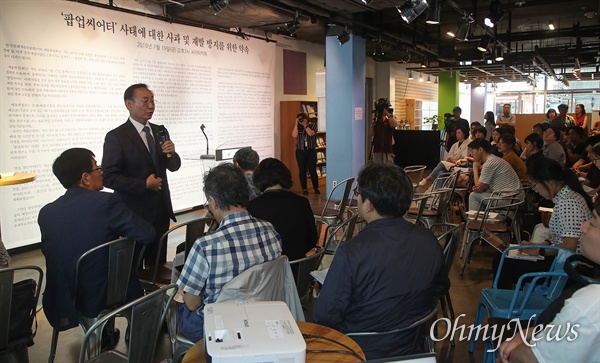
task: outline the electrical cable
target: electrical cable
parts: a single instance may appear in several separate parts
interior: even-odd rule
[[[315,339],[321,339],[329,341],[341,346],[348,350],[347,351],[343,351],[325,350],[322,351],[318,350],[307,350],[307,352],[311,352],[336,353],[351,354],[353,355],[361,361],[365,361],[358,353],[348,346],[342,343],[327,337],[323,336],[308,334],[302,334],[303,338],[306,339],[312,338]]]

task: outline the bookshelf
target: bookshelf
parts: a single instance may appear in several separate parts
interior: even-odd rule
[[[280,101],[280,146],[281,152],[280,159],[291,171],[293,183],[291,190],[297,192],[301,192],[301,187],[299,177],[299,169],[296,160],[295,152],[296,148],[295,139],[291,137],[295,121],[296,115],[301,112],[306,112],[309,116],[310,122],[318,123],[318,117],[317,102],[307,101]],[[319,177],[319,186],[322,191],[326,186],[326,132],[318,132],[316,136],[317,146],[317,174]],[[309,190],[312,189],[312,183],[309,176],[307,176]]]

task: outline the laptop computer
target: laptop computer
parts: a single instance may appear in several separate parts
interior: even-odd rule
[[[485,228],[483,228],[481,238],[497,250],[502,253],[509,247],[519,246],[516,244],[511,244],[507,246],[502,239]],[[523,253],[518,250],[511,250],[507,253],[507,257],[510,258],[528,260],[532,261],[543,260],[545,256],[535,255],[531,255]]]

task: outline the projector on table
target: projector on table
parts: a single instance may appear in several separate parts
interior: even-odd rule
[[[280,301],[268,302],[262,301],[260,302],[230,302],[207,304],[204,308],[204,332],[207,361],[215,363],[249,363],[262,362],[285,363],[305,363],[306,343],[289,309],[285,303]]]

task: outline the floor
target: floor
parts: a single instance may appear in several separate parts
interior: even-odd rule
[[[456,316],[460,319],[459,324],[469,325],[473,323],[476,309],[479,298],[479,292],[482,288],[490,287],[492,282],[491,271],[491,262],[496,253],[494,249],[487,246],[475,246],[473,257],[463,276],[459,275],[461,261],[459,257],[460,249],[457,253],[453,267],[450,273],[451,287],[450,292]],[[450,346],[449,338],[436,343],[436,350],[439,362],[481,362],[483,357],[484,343],[479,341],[473,354],[468,353],[468,341],[459,341],[457,332],[455,348]],[[37,314],[38,327],[34,345],[29,348],[29,361],[33,363],[47,362],[49,354],[52,330],[47,321],[41,308]],[[82,329],[78,328],[63,332],[59,336],[57,354],[55,362],[62,363],[77,362],[83,333]],[[12,256],[13,260],[10,266],[17,266],[31,264],[44,267],[45,261],[39,249],[20,253]],[[170,356],[170,345],[166,332],[162,330],[156,349],[154,362],[158,362]],[[121,331],[121,338],[116,349],[126,351],[126,347],[123,337],[127,322],[122,318],[118,318],[116,325]],[[325,205],[326,197],[324,193],[318,196],[312,194],[307,197],[313,206],[318,209]],[[199,217],[199,212],[189,212],[177,217],[179,222]],[[176,243],[169,241],[169,257],[173,256]],[[442,337],[446,334],[442,323],[438,332],[438,337]],[[418,188],[425,190],[427,186]]]

